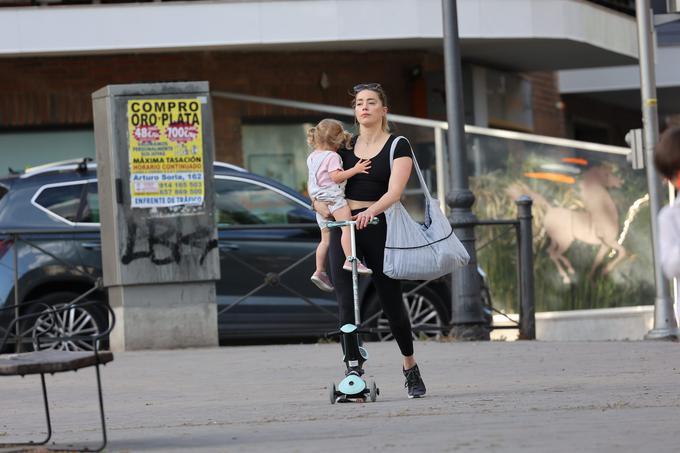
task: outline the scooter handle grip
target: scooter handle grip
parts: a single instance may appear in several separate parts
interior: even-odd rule
[[[341,221],[330,221],[326,223],[326,227],[330,228],[337,227],[343,227],[347,226],[351,224],[356,224],[356,220],[343,220]],[[377,217],[373,217],[367,224],[374,225],[379,223],[379,218]]]

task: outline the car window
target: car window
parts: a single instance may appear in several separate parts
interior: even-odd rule
[[[301,210],[306,210],[300,204],[276,191],[266,187],[246,181],[226,179],[216,179],[215,184],[216,192],[215,197],[216,217],[218,224],[228,225],[279,224],[300,223],[297,213]]]
[[[36,199],[35,202],[39,205],[59,216],[73,222],[77,220],[84,184],[73,184],[68,185],[45,188]]]
[[[91,182],[86,185],[86,190],[84,204],[78,222],[85,223],[100,223],[100,213],[97,186],[97,182]]]

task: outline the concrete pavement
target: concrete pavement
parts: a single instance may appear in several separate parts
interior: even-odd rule
[[[108,452],[310,452],[356,450],[366,451],[483,452],[608,452],[677,451],[680,446],[680,344],[659,342],[511,342],[451,343],[417,342],[416,353],[429,392],[426,399],[408,400],[404,391],[398,350],[395,343],[368,343],[367,376],[377,381],[381,391],[377,403],[330,405],[327,385],[343,376],[338,344],[221,347],[212,349],[128,352],[116,354],[115,361],[103,368],[104,396],[109,429]],[[75,440],[97,443],[97,416],[94,369],[47,377],[53,407],[54,441]],[[42,436],[43,420],[38,376],[0,378],[0,440]]]

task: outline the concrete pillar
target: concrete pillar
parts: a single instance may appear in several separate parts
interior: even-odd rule
[[[218,345],[215,280],[219,279],[219,259],[214,211],[213,167],[214,151],[212,118],[208,82],[109,85],[93,93],[93,99],[104,284],[108,289],[109,301],[117,317],[117,324],[109,339],[113,351],[159,348],[210,346]]]

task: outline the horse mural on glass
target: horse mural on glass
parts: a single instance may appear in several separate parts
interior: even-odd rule
[[[617,240],[619,233],[619,215],[614,201],[609,193],[609,189],[622,187],[622,180],[614,174],[608,166],[598,165],[585,171],[579,183],[580,196],[583,204],[583,209],[572,209],[554,206],[540,194],[530,189],[522,182],[512,183],[505,191],[515,199],[524,193],[534,199],[535,206],[543,211],[542,226],[550,240],[548,252],[565,284],[570,284],[572,280],[570,276],[576,273],[565,254],[574,241],[600,246],[587,277],[592,278],[609,250],[616,250],[616,256],[606,264],[603,274],[608,274],[626,257],[627,251]]]

